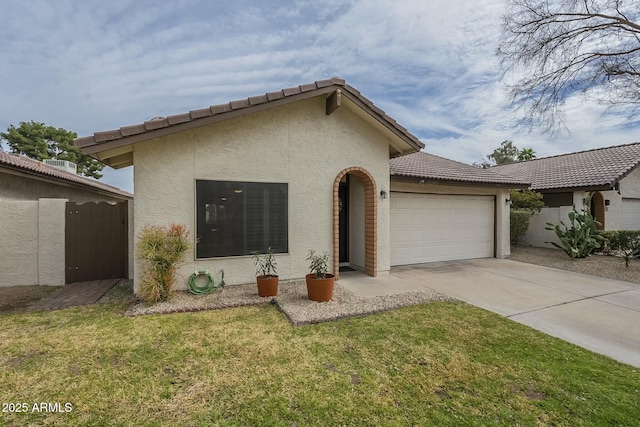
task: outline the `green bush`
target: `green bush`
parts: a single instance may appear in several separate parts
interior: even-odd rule
[[[138,236],[137,257],[142,263],[143,275],[140,287],[140,295],[148,304],[166,300],[170,297],[170,293],[176,278],[176,269],[183,260],[185,253],[189,247],[188,231],[184,225],[178,224],[170,224],[165,226],[153,225],[145,225]]]
[[[543,196],[541,193],[530,190],[514,190],[510,192],[511,209],[520,210],[527,210],[531,212],[531,214],[539,213],[545,205],[543,201]]]
[[[511,209],[510,216],[510,238],[512,243],[517,245],[520,239],[526,234],[532,214],[529,210],[523,210]]]
[[[628,251],[626,250],[636,251],[640,250],[640,230],[618,230],[614,231],[605,231],[600,233],[608,240],[608,246],[611,250],[615,250]]]
[[[594,219],[588,209],[589,203],[589,199],[585,199],[584,206],[579,212],[573,205],[573,210],[568,214],[570,221],[570,226],[565,225],[561,220],[557,226],[551,223],[547,223],[546,230],[554,230],[562,245],[553,242],[548,242],[556,247],[563,249],[571,258],[584,258],[588,256],[596,250],[604,246],[606,241],[602,234],[598,232],[597,227],[600,223]]]

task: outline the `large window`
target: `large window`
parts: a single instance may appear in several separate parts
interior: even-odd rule
[[[204,258],[249,255],[254,251],[265,252],[270,245],[275,253],[288,253],[288,184],[196,180],[197,234],[196,258]]]

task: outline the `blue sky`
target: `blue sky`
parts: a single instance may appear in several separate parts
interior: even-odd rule
[[[0,43],[3,53],[3,64],[0,68],[0,131],[24,121],[34,120],[77,132],[81,136],[142,122],[156,116],[167,116],[339,75],[422,140],[428,152],[467,163],[480,160],[507,138],[520,147],[533,147],[538,157],[639,141],[637,128],[622,127],[615,116],[602,115],[604,108],[577,97],[567,102],[566,120],[571,132],[548,136],[515,128],[516,113],[509,107],[495,54],[505,1],[497,0],[415,0],[243,1],[182,0],[178,2],[130,0],[92,1],[4,0],[0,18]],[[115,171],[106,167],[103,181],[129,191],[133,189],[131,168]]]

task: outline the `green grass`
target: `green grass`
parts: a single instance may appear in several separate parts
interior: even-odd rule
[[[124,306],[116,304],[51,312],[9,314],[0,316],[0,403],[70,402],[74,409],[68,413],[0,413],[0,425],[366,425],[431,425],[446,426],[525,425],[610,426],[637,425],[640,415],[640,375],[636,369],[553,338],[483,310],[461,303],[446,302],[417,306],[369,316],[294,329],[273,306],[266,306],[133,318],[123,317]]]

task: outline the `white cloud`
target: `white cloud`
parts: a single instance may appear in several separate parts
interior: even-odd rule
[[[341,76],[425,142],[429,152],[470,163],[489,153],[507,138],[520,147],[532,146],[540,156],[634,141],[633,129],[620,128],[611,116],[601,116],[601,107],[575,98],[567,102],[567,120],[572,134],[552,136],[518,131],[499,76],[495,52],[504,2],[500,0],[411,0],[400,2],[391,0],[269,1],[212,2],[201,0],[174,2],[140,1],[8,1],[0,18],[0,43],[4,50],[5,65],[0,69],[0,90],[4,102],[0,104],[0,130],[20,121],[37,120],[85,134],[148,120],[152,116],[173,114],[334,76]],[[132,173],[107,173],[104,179],[123,185]]]

